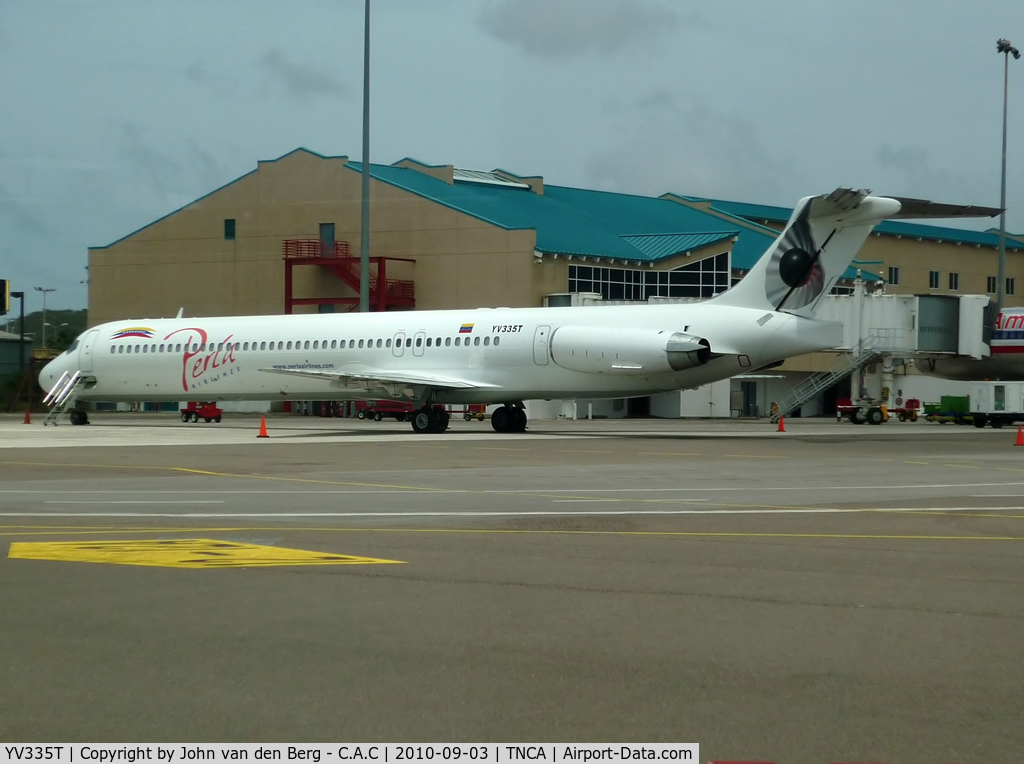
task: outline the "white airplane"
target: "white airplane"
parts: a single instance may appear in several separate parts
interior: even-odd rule
[[[952,380],[971,381],[977,380],[1018,381],[1024,380],[1024,308],[1005,308],[998,315],[988,343],[992,354],[980,360],[962,357],[915,360],[916,367],[925,374]]]
[[[108,322],[87,331],[41,371],[40,384],[54,401],[171,401],[392,399],[417,404],[411,427],[418,433],[445,431],[449,417],[440,404],[501,404],[491,417],[497,432],[522,432],[528,424],[522,401],[532,399],[635,397],[695,387],[779,362],[788,357],[834,347],[842,342],[841,324],[814,319],[818,304],[840,278],[876,224],[886,218],[997,214],[977,207],[953,207],[914,200],[872,196],[868,192],[839,189],[831,194],[804,198],[775,242],[742,280],[726,292],[702,303],[572,308],[496,309],[158,319]],[[75,411],[71,423],[87,422],[85,411]]]

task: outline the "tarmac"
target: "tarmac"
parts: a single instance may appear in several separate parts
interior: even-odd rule
[[[1013,447],[1016,430],[894,421],[878,427],[792,418],[783,434],[766,421],[618,420],[533,422],[523,435],[497,435],[487,423],[457,421],[447,434],[415,436],[407,424],[269,416],[270,439],[256,440],[259,417],[232,414],[221,424],[184,424],[169,415],[110,415],[84,427],[25,425],[12,414],[0,422],[0,739],[31,741],[697,742],[704,760],[799,762],[963,762],[1020,760],[1024,745],[1024,448]]]

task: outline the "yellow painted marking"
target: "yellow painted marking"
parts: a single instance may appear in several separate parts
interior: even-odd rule
[[[929,466],[931,464],[927,462],[916,461],[904,460],[905,465],[906,464],[912,464]]]
[[[785,456],[763,455],[734,454],[733,454],[725,454],[725,456],[735,458],[767,459],[791,459],[792,457]]]
[[[520,452],[527,451],[530,449],[522,448],[515,448],[493,447],[480,447],[476,450],[484,450],[507,451],[513,451]]]
[[[561,449],[560,452],[563,453],[569,453],[576,454],[580,453],[599,454],[611,454],[616,452],[609,450],[594,450],[572,449]]]
[[[952,463],[946,463],[943,465],[948,467],[971,468],[978,468],[977,465],[970,464]]]
[[[8,557],[12,559],[26,559],[201,569],[241,567],[263,567],[317,565],[403,564],[399,561],[205,539],[176,539],[168,540],[75,541],[71,542],[12,542]]]

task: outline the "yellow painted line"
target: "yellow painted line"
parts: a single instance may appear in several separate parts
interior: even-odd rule
[[[974,469],[978,468],[978,465],[969,464],[951,463],[946,463],[943,465],[948,467],[969,468]]]
[[[243,526],[239,527],[207,528],[178,528],[123,530],[116,533],[229,533],[252,532],[296,532],[441,534],[512,535],[569,535],[663,537],[706,537],[828,539],[974,541],[1024,541],[1024,536],[979,536],[957,535],[899,534],[806,533],[709,531],[704,532],[688,531],[610,531],[586,530],[506,529],[441,528],[395,528]],[[373,563],[403,564],[401,560],[377,560],[373,558],[349,558],[369,560]],[[31,546],[23,542],[13,542],[10,547],[23,546]],[[105,542],[66,542],[76,544],[92,544]],[[76,535],[64,530],[60,535]],[[81,535],[88,535],[92,531],[82,531]],[[110,535],[111,530],[104,530],[103,534]],[[107,542],[108,543],[141,543],[129,542]],[[308,552],[315,556],[323,553]],[[49,558],[28,558],[21,559],[53,559]],[[211,542],[223,545],[228,542]],[[44,542],[48,544],[56,544],[61,542]],[[296,553],[303,550],[288,550]]]
[[[228,473],[177,467],[166,468],[172,471],[210,476],[236,478],[330,485],[341,485],[359,487],[366,487],[428,492],[465,493],[475,493],[475,491],[456,489],[386,484],[367,483],[351,481],[340,481],[320,480],[304,478],[247,474]]]
[[[616,452],[609,450],[594,450],[572,449],[560,449],[559,453],[569,453],[576,454],[580,453],[597,454],[611,454]]]
[[[905,465],[906,464],[910,464],[921,465],[929,466],[930,464],[929,462],[913,461],[908,460],[904,460]]]
[[[479,447],[475,450],[509,451],[513,451],[518,452],[528,451],[531,449],[521,448],[515,448],[493,447]]]
[[[734,454],[733,454],[726,454],[723,456],[734,458],[766,459],[790,459],[794,457],[785,456],[763,455]]]
[[[8,557],[12,559],[81,562],[145,566],[203,569],[245,567],[260,567],[389,564],[403,564],[399,561],[205,539],[76,541],[68,542],[12,542]]]

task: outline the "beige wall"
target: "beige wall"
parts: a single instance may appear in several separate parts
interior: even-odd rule
[[[290,238],[318,239],[320,223],[334,223],[336,240],[349,242],[352,256],[359,256],[361,174],[345,168],[346,157],[327,159],[299,150],[277,161],[260,162],[256,171],[111,246],[90,249],[89,325],[115,319],[172,316],[182,307],[188,315],[274,314],[284,311],[284,266],[281,256],[281,241]],[[543,270],[534,266],[535,231],[506,230],[385,183],[371,180],[371,255],[410,258],[416,263],[389,263],[388,277],[415,280],[417,309],[427,309],[541,305]],[[357,296],[324,267],[294,267],[293,293],[294,297],[334,297]],[[236,219],[236,240],[223,240],[224,219]],[[295,311],[315,311],[308,305]]]

